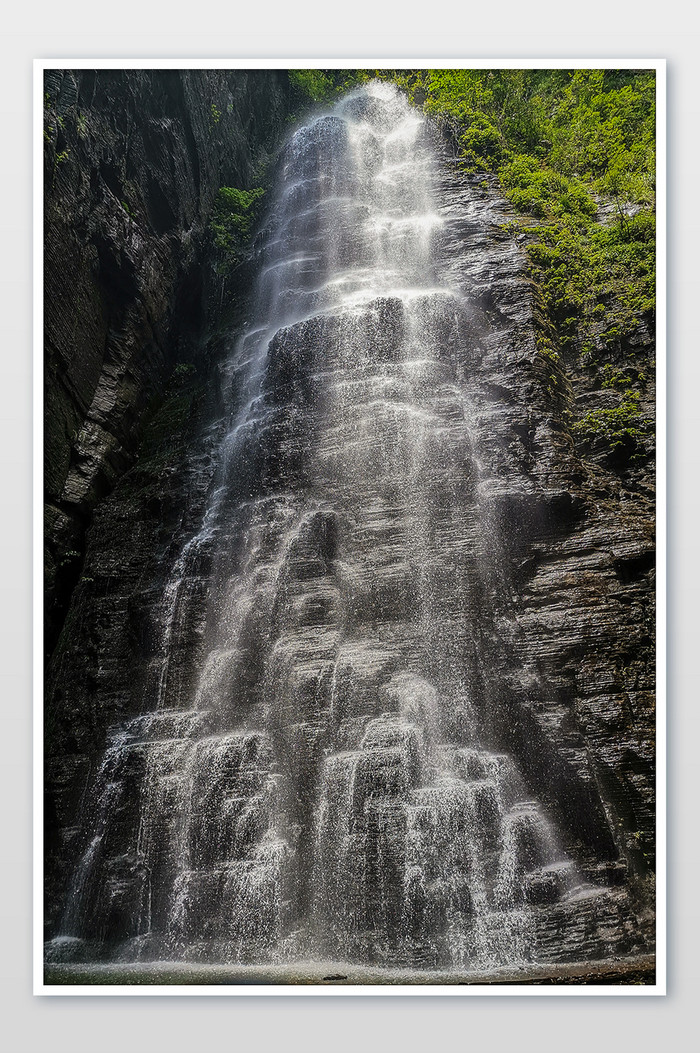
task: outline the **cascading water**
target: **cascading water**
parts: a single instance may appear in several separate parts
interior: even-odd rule
[[[254,319],[221,369],[228,414],[205,522],[181,552],[160,603],[162,647],[142,714],[114,730],[84,810],[84,854],[76,868],[59,940],[91,940],[103,957],[270,963],[309,959],[430,968],[488,969],[556,958],[600,956],[621,945],[603,931],[621,928],[620,905],[605,887],[590,885],[564,852],[552,819],[533,797],[516,759],[500,747],[489,705],[500,689],[485,646],[490,596],[504,589],[483,464],[476,451],[472,382],[479,365],[479,333],[469,301],[449,277],[437,194],[438,156],[427,125],[392,86],[371,83],[298,130],[284,151],[279,184],[263,235]]]

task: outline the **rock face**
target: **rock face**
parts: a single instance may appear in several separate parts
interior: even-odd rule
[[[651,492],[643,466],[622,476],[575,449],[568,416],[576,393],[560,368],[538,350],[537,298],[495,187],[465,180],[400,96],[387,86],[362,89],[296,133],[285,150],[261,248],[252,319],[217,364],[219,398],[189,374],[177,377],[144,439],[139,461],[94,512],[85,565],[51,669],[49,772],[51,841],[47,912],[50,957],[282,962],[318,958],[388,966],[473,970],[607,958],[649,950],[653,942],[647,874],[653,834],[652,642],[648,625],[653,567]],[[177,439],[162,439],[175,419]]]
[[[506,222],[511,218],[481,177],[474,179],[472,201],[464,201],[463,184],[446,183],[442,197],[454,217],[451,236],[469,241],[471,253],[451,248],[460,285],[498,322],[497,349],[483,360],[478,407],[484,413],[485,459],[493,465],[495,506],[510,569],[511,653],[519,665],[512,688],[515,707],[507,716],[504,731],[521,757],[529,757],[531,776],[547,797],[557,797],[581,832],[589,825],[589,794],[599,798],[606,815],[604,840],[611,836],[638,892],[650,908],[653,900],[655,725],[655,547],[653,438],[632,459],[600,442],[593,450],[574,441],[572,425],[583,413],[609,407],[610,392],[596,386],[575,357],[559,362],[538,350],[543,325],[536,289],[527,286],[522,257],[510,241]],[[648,374],[642,410],[653,422],[655,410],[653,374],[654,344],[646,321],[641,323],[632,345],[618,348],[619,366],[634,364]],[[565,770],[576,774],[580,790],[574,791]]]
[[[47,638],[49,653],[55,643],[79,572],[85,532],[92,510],[134,460],[144,415],[161,395],[176,362],[195,362],[201,352],[203,332],[211,321],[211,301],[221,293],[205,263],[206,229],[216,191],[221,185],[249,186],[277,142],[289,102],[286,75],[272,71],[54,71],[45,74],[45,332],[46,420],[45,435]]]

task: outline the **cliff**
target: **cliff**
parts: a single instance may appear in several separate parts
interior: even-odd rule
[[[194,695],[193,659],[202,648],[215,554],[206,539],[189,553],[188,544],[205,517],[222,431],[222,394],[233,381],[224,366],[226,342],[205,340],[218,325],[222,295],[244,301],[245,285],[222,288],[205,231],[219,185],[251,186],[260,179],[255,167],[275,149],[289,97],[283,74],[133,73],[105,76],[62,74],[47,79],[47,530],[50,615],[47,709],[47,931],[56,934],[70,873],[86,850],[85,790],[108,778],[110,730],[136,720],[162,688],[163,647],[167,645],[167,692],[183,708]],[[654,584],[652,319],[643,313],[614,341],[588,325],[586,339],[605,343],[605,364],[592,368],[575,339],[562,348],[550,303],[527,258],[536,228],[522,225],[493,173],[464,172],[457,159],[444,156],[438,190],[447,276],[473,307],[455,335],[444,318],[439,321],[454,372],[469,392],[471,449],[454,412],[434,392],[426,396],[431,412],[446,414],[447,448],[466,473],[458,483],[461,532],[473,552],[497,565],[484,579],[476,555],[467,576],[480,619],[464,661],[474,699],[486,711],[496,746],[516,757],[529,786],[556,821],[565,847],[587,880],[609,892],[606,911],[597,918],[598,901],[580,909],[581,954],[600,954],[600,925],[609,924],[610,948],[623,953],[648,949],[653,943],[654,758]],[[272,344],[268,400],[289,418],[258,453],[261,484],[273,499],[282,486],[308,486],[296,429],[309,426],[317,378],[305,358],[337,343],[334,326],[313,320],[298,332],[286,331]],[[316,514],[291,548],[288,578],[295,661],[316,661],[302,631],[307,607],[316,643],[333,635],[310,600],[316,578],[332,575],[339,523]],[[142,863],[123,849],[136,822],[135,792],[145,773],[135,769],[121,803],[110,818],[108,939],[133,935],[128,903]],[[320,679],[313,705],[373,706],[363,670],[335,658],[334,681]],[[376,595],[366,582],[358,587],[361,626],[405,617],[413,594],[378,581]],[[543,911],[538,939],[547,961],[575,953],[556,942],[575,912],[558,904]],[[301,733],[289,746],[304,780],[314,780],[323,741]],[[403,559],[391,521],[376,519],[377,559],[401,569]],[[236,676],[259,691],[259,629],[254,629]],[[615,426],[620,391],[634,377],[634,428]],[[435,573],[460,541],[445,528],[430,540]],[[556,901],[551,873],[532,894]],[[308,848],[309,819],[300,803],[296,822]],[[374,349],[378,359],[397,353],[390,340]],[[472,498],[489,512],[480,523],[472,519]],[[363,778],[381,781],[369,757]],[[431,490],[431,509],[447,500]],[[456,595],[450,618],[463,617]],[[451,476],[439,461],[448,494]]]
[[[234,275],[225,287],[213,269],[208,225],[220,186],[247,187],[259,181],[279,140],[291,100],[286,73],[274,71],[72,71],[50,70],[45,73],[44,177],[45,181],[45,344],[46,630],[48,655],[57,640],[81,566],[85,534],[95,507],[133,462],[145,419],[153,412],[177,363],[199,365],[207,333],[217,321],[211,310],[238,298],[246,278]]]

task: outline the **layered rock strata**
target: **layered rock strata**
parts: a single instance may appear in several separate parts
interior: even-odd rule
[[[133,462],[145,419],[159,400],[176,363],[196,364],[202,352],[203,336],[213,323],[212,304],[219,310],[224,291],[207,262],[207,225],[219,186],[248,187],[256,179],[277,143],[290,105],[287,75],[277,71],[55,70],[45,72],[44,121],[45,250],[44,266],[46,627],[48,652],[54,647],[82,564],[85,531],[94,508]]]
[[[653,567],[649,484],[642,470],[625,479],[577,452],[569,429],[576,390],[538,348],[537,296],[493,186],[466,183],[449,159],[435,167],[435,143],[398,97],[383,89],[359,94],[296,134],[283,159],[276,207],[268,219],[253,321],[219,364],[220,403],[185,377],[170,393],[191,428],[153,471],[146,456],[95,513],[84,573],[52,671],[51,787],[54,866],[48,913],[53,954],[277,962],[317,956],[394,966],[479,968],[620,956],[649,948],[648,845],[654,842],[649,613]]]

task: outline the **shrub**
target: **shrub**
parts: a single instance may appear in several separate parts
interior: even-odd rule
[[[249,190],[227,187],[221,187],[218,192],[215,202],[210,226],[215,246],[223,253],[230,265],[234,265],[239,262],[249,242],[253,227],[258,215],[259,204],[265,192],[263,188],[259,187]]]

